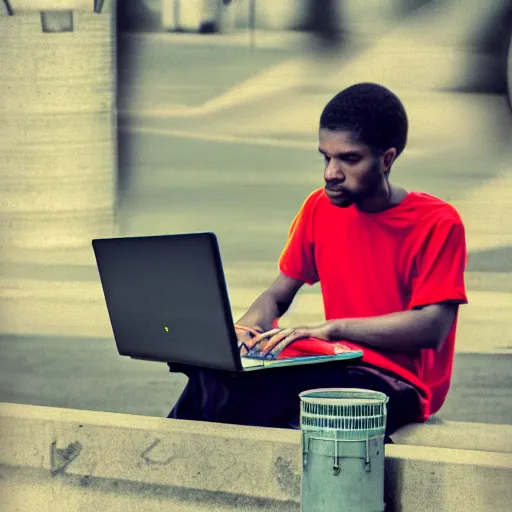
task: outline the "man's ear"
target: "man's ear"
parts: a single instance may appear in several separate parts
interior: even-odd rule
[[[388,174],[395,159],[397,154],[397,152],[396,148],[392,147],[385,151],[383,155],[384,171],[387,175]]]

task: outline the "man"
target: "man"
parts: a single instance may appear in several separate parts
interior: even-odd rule
[[[275,356],[299,339],[312,339],[344,343],[364,349],[363,360],[356,364],[338,363],[298,366],[254,372],[236,373],[190,369],[188,386],[169,417],[299,429],[299,393],[303,390],[322,387],[357,387],[384,392],[389,396],[387,434],[410,422],[424,421],[441,407],[448,391],[451,376],[458,306],[467,302],[464,283],[464,271],[467,259],[464,226],[454,207],[428,194],[408,191],[391,183],[389,179],[393,163],[405,148],[408,128],[407,116],[402,103],[392,92],[377,84],[365,83],[352,86],[340,92],[325,107],[320,119],[319,150],[325,159],[325,187],[311,193],[292,222],[287,243],[280,257],[278,278],[254,302],[236,325],[242,355],[248,351]],[[276,320],[286,312],[301,286],[321,283],[326,321],[320,325],[273,329]]]

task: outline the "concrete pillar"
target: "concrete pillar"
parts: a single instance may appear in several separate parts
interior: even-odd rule
[[[93,261],[90,246],[91,238],[115,234],[116,166],[116,141],[115,2],[107,0],[103,2],[62,0],[34,2],[22,0],[11,3],[13,15],[0,14],[1,71],[0,76],[0,262],[73,264]],[[75,261],[69,261],[62,253],[71,250]],[[101,13],[94,13],[94,5],[103,4]]]

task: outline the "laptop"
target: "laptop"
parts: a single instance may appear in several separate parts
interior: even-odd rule
[[[142,360],[169,362],[230,371],[245,371],[301,364],[309,364],[342,360],[354,360],[362,358],[362,351],[357,350],[344,352],[336,355],[291,358],[270,360],[259,357],[240,356],[217,237],[213,232],[153,236],[94,239],[92,243],[101,283],[117,349],[120,355]]]

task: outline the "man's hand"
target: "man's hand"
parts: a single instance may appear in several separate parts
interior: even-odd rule
[[[241,356],[246,355],[254,346],[257,340],[257,338],[262,332],[261,328],[255,327],[250,327],[238,325],[235,325],[235,331],[237,336],[238,344]]]
[[[328,341],[334,341],[334,330],[332,324],[327,323],[316,326],[302,326],[280,329],[273,329],[259,335],[251,340],[252,346],[251,355],[263,356],[272,359],[276,358],[278,354],[290,344],[300,339],[315,338]]]

